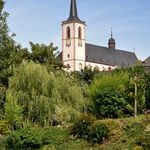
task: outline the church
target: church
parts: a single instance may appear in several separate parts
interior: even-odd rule
[[[112,33],[111,31],[111,36],[109,40],[108,41],[108,47],[99,46],[94,44],[86,43],[86,38],[85,31],[86,25],[85,21],[80,20],[77,10],[76,0],[71,0],[70,10],[70,14],[68,19],[67,20],[62,22],[62,51],[59,55],[59,57],[62,61],[62,62],[66,67],[68,71],[81,71],[79,70],[86,68],[84,67],[88,67],[92,69],[96,68],[100,71],[108,71],[112,70],[116,68],[127,67],[134,65],[138,60],[135,54],[135,53],[123,50],[116,49],[116,43]]]

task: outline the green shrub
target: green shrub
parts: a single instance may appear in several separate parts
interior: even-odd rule
[[[81,117],[76,120],[74,124],[71,128],[70,133],[74,136],[80,138],[82,138],[87,139],[89,135],[91,125],[92,125],[94,121],[94,117],[87,114],[82,114]]]
[[[9,149],[17,150],[19,149],[23,149],[23,150],[31,148],[40,148],[42,144],[42,139],[41,132],[38,130],[34,128],[25,128],[23,129],[22,129],[18,131],[14,132],[7,137],[6,142],[6,147]]]
[[[119,72],[117,73],[109,74],[104,76],[100,78],[95,78],[94,82],[89,86],[89,88],[88,92],[91,99],[93,103],[93,113],[99,118],[116,118],[120,117],[129,116],[133,114],[133,110],[132,103],[129,103],[129,93],[132,91],[128,91],[129,81],[129,77],[127,73],[123,72]]]
[[[69,132],[60,128],[53,128],[55,127],[44,129],[46,128],[29,127],[19,130],[12,133],[7,137],[5,141],[6,145],[6,148],[9,149],[18,150],[37,149],[41,148],[46,145],[54,146],[56,145],[60,145],[65,142],[68,138],[69,136]]]
[[[150,148],[150,133],[146,133],[148,134],[141,134],[141,135],[137,137],[136,142],[137,145],[142,146],[144,150],[149,150]]]
[[[4,121],[0,121],[0,134],[4,135],[9,133],[10,131],[10,130],[7,123],[5,122],[7,121],[2,120]]]
[[[108,119],[106,120],[97,120],[94,124],[96,125],[101,124],[101,123],[106,125],[108,128],[110,132],[109,133],[110,136],[117,135],[121,135],[123,131],[122,127],[122,123],[118,120]]]
[[[92,141],[94,143],[103,143],[104,140],[108,138],[109,134],[109,129],[105,124],[101,123],[102,124],[98,124],[93,126],[92,127],[90,131],[89,136],[90,141]]]

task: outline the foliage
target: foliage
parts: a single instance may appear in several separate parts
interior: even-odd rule
[[[75,121],[77,117],[78,118],[80,116],[80,112],[72,107],[71,107],[67,105],[66,106],[64,105],[60,106],[56,106],[55,109],[55,113],[54,118],[59,121],[62,125],[64,124],[65,126],[66,123],[70,123]]]
[[[5,116],[6,120],[8,123],[11,130],[16,130],[20,128],[21,127],[22,117],[21,113],[22,111],[21,107],[18,105],[17,106],[17,101],[12,97],[11,93],[8,93],[7,95],[7,99],[5,107]]]
[[[149,110],[150,110],[150,75],[148,73],[144,75],[146,76],[144,77],[145,81],[145,91],[146,105],[146,109]]]
[[[122,124],[120,120],[107,119],[105,120],[98,120],[94,122],[94,125],[105,124],[109,130],[109,136],[113,136],[116,135],[114,136],[118,135],[118,136],[122,134],[123,130],[123,122]]]
[[[103,143],[105,139],[107,139],[109,135],[109,128],[103,123],[99,123],[101,124],[97,124],[93,126],[92,127],[90,131],[89,136],[90,141],[92,141],[94,143]]]
[[[59,143],[64,142],[69,135],[67,131],[57,128],[51,128],[47,129],[34,127],[28,127],[14,132],[9,135],[6,139],[6,146],[8,149],[12,149],[16,150],[21,149],[35,149],[40,148],[45,145],[50,144],[61,144]]]
[[[56,58],[57,53],[56,52],[58,48],[53,46],[53,43],[48,44],[50,45],[40,44],[37,43],[35,45],[33,42],[30,42],[31,50],[32,51],[31,54],[31,58],[32,60],[41,64],[44,64],[47,68],[48,69],[59,68],[59,69],[63,67],[62,66],[61,62],[57,59]]]
[[[3,121],[0,121],[0,135],[5,135],[9,133],[10,132],[9,127],[6,121],[5,120],[1,120]]]
[[[14,65],[17,65],[21,63],[23,59],[28,59],[29,56],[29,52],[26,50],[28,49],[22,49],[20,45],[16,44],[16,43],[14,40],[15,33],[11,35],[10,30],[8,26],[7,21],[8,13],[3,10],[4,8],[4,2],[1,0],[0,1],[0,118],[3,118],[4,116],[4,108],[6,96],[6,91],[9,85],[8,86],[8,81],[9,77],[11,77],[13,73],[13,69]]]
[[[50,145],[52,144],[43,147],[41,150],[90,150],[88,149],[93,150],[100,150],[99,148],[95,147],[94,147],[86,141],[82,139],[74,140],[76,139],[72,140],[70,138],[70,140],[68,139],[67,141],[58,145],[54,144],[55,145]]]
[[[70,134],[71,134],[76,137],[81,138],[88,139],[89,137],[90,130],[91,126],[93,123],[95,119],[94,117],[87,114],[82,114],[81,117],[78,118],[73,125],[70,130]]]
[[[119,150],[123,148],[125,149],[134,150],[148,150],[149,148],[150,129],[149,123],[150,122],[145,120],[144,116],[139,116],[136,118],[128,118],[113,120],[116,121],[121,125],[123,130],[122,134],[120,134],[120,136],[116,133],[115,135],[108,139],[111,141],[108,143],[106,143],[106,145],[105,149],[108,150]],[[117,126],[116,127],[117,129]]]
[[[104,139],[108,138],[109,132],[109,128],[103,123],[96,124],[94,123],[95,119],[94,117],[87,114],[82,114],[82,116],[77,119],[75,123],[71,126],[70,130],[70,134],[77,138],[82,138],[88,140],[93,143],[103,143]]]
[[[14,39],[13,41],[13,36],[14,35],[10,36],[9,29],[7,23],[7,21],[8,13],[3,11],[4,6],[4,2],[1,0],[0,3],[1,4],[0,9],[0,84],[2,84],[6,86],[8,86],[8,77],[11,76],[12,72],[10,66],[12,66],[16,59],[16,54],[18,50],[18,46],[16,46]]]
[[[143,82],[144,70],[143,66],[141,64],[137,64],[139,65],[136,65],[130,68],[129,71],[128,70],[131,80],[131,82],[134,86],[134,116],[137,117],[138,111],[138,104],[139,100],[142,96],[144,92],[143,89],[144,89],[143,86],[145,84],[141,83]]]
[[[42,126],[49,125],[52,123],[50,122],[52,118],[56,119],[60,119],[57,117],[57,112],[59,117],[59,108],[65,108],[69,110],[65,111],[70,114],[70,112],[71,108],[76,110],[79,111],[83,107],[84,101],[82,91],[79,87],[76,82],[73,82],[70,78],[66,78],[65,74],[64,73],[60,71],[55,73],[48,73],[47,69],[46,69],[39,64],[35,64],[32,62],[26,63],[28,62],[25,62],[20,65],[20,67],[14,69],[14,75],[10,80],[9,84],[10,84],[7,94],[7,99],[5,109],[6,107],[6,115],[8,120],[16,121],[15,117],[16,118],[20,118],[21,116],[25,124],[29,122],[30,122],[42,125]],[[60,121],[65,118],[60,118],[61,119],[57,121]],[[13,109],[12,111],[12,107],[13,105]],[[66,113],[66,117],[68,116]],[[12,122],[9,123],[12,124]]]
[[[127,86],[129,83],[129,77],[127,73],[123,72],[118,72],[120,73],[115,73],[106,75],[100,78],[97,78],[95,79],[93,84],[89,87],[89,95],[91,98],[92,99],[94,108],[93,107],[93,112],[97,117],[102,118],[116,118],[121,117],[127,115],[131,115],[133,110],[132,107],[128,101],[128,96],[129,94],[127,90]]]
[[[6,94],[6,87],[2,85],[0,85],[0,119],[3,119],[4,118],[3,114],[4,116],[4,110],[5,100],[6,96],[5,98]]]
[[[83,150],[88,150],[89,148],[92,150],[97,150],[97,148],[92,148],[86,141],[82,140],[72,140],[69,135],[69,133],[66,129],[56,128],[55,127],[47,128],[28,127],[17,131],[16,131],[12,133],[6,138],[5,143],[7,149],[11,149],[16,150],[20,149],[24,150],[28,149],[32,149],[51,150],[56,150],[54,149],[61,150],[76,150],[74,149]]]
[[[90,84],[93,82],[94,78],[97,74],[101,74],[100,73],[97,69],[92,70],[91,68],[85,67],[85,68],[80,71],[81,72],[76,72],[76,71],[73,73],[75,77],[79,79],[81,81],[83,81],[89,85]]]
[[[107,89],[102,90],[101,92],[94,103],[95,108],[96,116],[100,118],[102,117],[103,118],[116,118],[121,117],[125,115],[129,115],[132,114],[132,109],[123,97],[122,93],[118,92],[120,91],[116,91],[113,89],[105,88]]]
[[[136,144],[140,146],[145,150],[149,150],[150,148],[150,141],[149,143],[150,139],[150,133],[146,133],[148,134],[143,134],[138,137],[137,136],[136,143]]]

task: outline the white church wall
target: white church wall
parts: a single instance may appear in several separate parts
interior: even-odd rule
[[[113,70],[117,68],[117,66],[113,66],[101,64],[89,62],[86,62],[86,66],[90,68],[92,68],[92,71],[95,67],[96,68],[100,71],[108,71]]]

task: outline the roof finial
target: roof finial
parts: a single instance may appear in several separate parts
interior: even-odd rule
[[[112,28],[111,26],[111,39],[113,37],[113,33]]]

